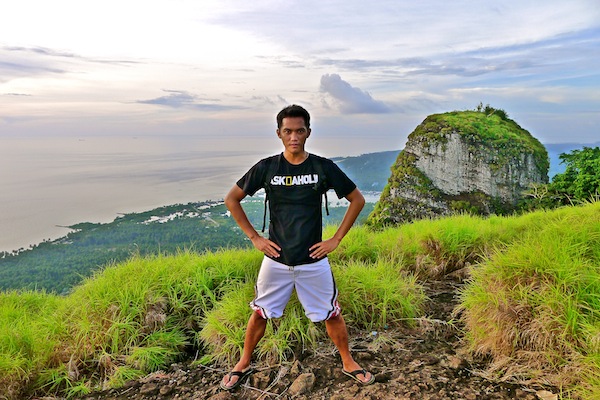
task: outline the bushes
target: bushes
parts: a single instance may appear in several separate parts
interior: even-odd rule
[[[526,210],[531,210],[543,208],[554,208],[566,205],[577,205],[600,200],[600,147],[591,148],[585,147],[581,150],[574,150],[569,153],[560,154],[561,163],[566,165],[565,172],[557,174],[553,177],[552,182],[548,184],[534,186],[526,193],[527,197],[520,206]]]

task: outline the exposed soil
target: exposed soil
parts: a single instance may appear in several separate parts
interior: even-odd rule
[[[485,360],[472,360],[460,355],[461,340],[459,327],[447,322],[457,317],[452,314],[457,302],[457,291],[460,286],[459,282],[448,279],[429,283],[427,289],[430,299],[427,314],[414,328],[393,329],[383,332],[350,331],[352,351],[357,361],[376,376],[376,382],[370,386],[363,386],[343,375],[340,361],[329,341],[325,341],[314,353],[303,353],[297,361],[272,367],[256,364],[256,372],[243,385],[231,392],[220,390],[219,383],[226,371],[184,363],[172,365],[170,371],[154,373],[140,380],[131,382],[121,389],[94,393],[85,398],[89,400],[114,400],[127,399],[140,400],[197,399],[225,400],[230,399],[330,399],[334,400],[351,399],[387,400],[418,399],[471,399],[484,400],[510,399],[545,400],[558,399],[553,388],[528,387],[485,380],[477,371],[485,368]]]

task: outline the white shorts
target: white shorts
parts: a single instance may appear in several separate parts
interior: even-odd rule
[[[340,314],[341,309],[337,300],[338,292],[328,259],[325,258],[314,263],[291,267],[273,260],[265,256],[262,262],[255,289],[256,296],[250,304],[251,308],[266,319],[273,318],[280,318],[295,288],[298,298],[304,309],[306,315],[311,321],[316,322],[327,320]]]

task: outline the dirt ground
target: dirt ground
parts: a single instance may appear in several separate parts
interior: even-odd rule
[[[426,317],[414,328],[395,329],[383,332],[370,332],[350,330],[351,348],[357,361],[376,376],[376,382],[370,386],[362,386],[342,374],[340,361],[331,344],[327,340],[313,353],[305,353],[292,363],[271,367],[256,365],[256,372],[241,386],[230,393],[219,388],[219,382],[226,371],[200,366],[190,367],[190,363],[174,364],[169,371],[155,373],[119,389],[94,393],[84,398],[88,400],[111,400],[130,399],[135,400],[200,399],[220,400],[237,399],[294,399],[303,400],[330,399],[335,400],[350,399],[379,400],[434,399],[499,400],[503,399],[554,400],[558,398],[554,388],[529,387],[488,381],[476,372],[486,366],[483,360],[470,360],[460,355],[461,338],[459,328],[447,322],[456,317],[452,312],[457,303],[457,292],[461,282],[449,279],[430,283],[427,288],[430,299]]]

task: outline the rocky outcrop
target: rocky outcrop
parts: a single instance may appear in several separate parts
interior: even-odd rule
[[[458,212],[469,212],[477,214],[503,213],[513,210],[525,191],[532,183],[547,183],[549,162],[547,152],[541,143],[502,112],[498,115],[475,111],[463,111],[428,116],[409,136],[405,148],[399,155],[392,169],[392,173],[377,205],[369,220],[373,224],[399,223],[424,218],[432,218]]]

